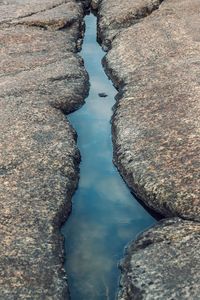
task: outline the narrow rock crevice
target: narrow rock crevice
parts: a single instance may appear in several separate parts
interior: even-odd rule
[[[155,222],[152,216],[147,213],[138,203],[131,194],[114,167],[112,161],[112,149],[110,120],[112,113],[112,107],[115,102],[114,98],[116,91],[106,76],[102,67],[101,60],[104,55],[96,41],[96,18],[91,14],[86,17],[86,32],[82,55],[89,73],[91,86],[89,96],[86,101],[86,105],[80,110],[69,116],[70,120],[77,130],[79,137],[79,146],[83,159],[80,170],[80,183],[79,188],[73,198],[73,207],[71,216],[61,230],[66,237],[66,269],[69,275],[69,286],[71,293],[73,299],[93,299],[104,298],[114,299],[116,293],[118,281],[118,272],[117,265],[119,257],[123,252],[123,248],[128,241],[139,231],[144,229]],[[108,96],[103,99],[99,96]]]
[[[106,51],[110,50],[112,46],[112,43],[116,37],[121,31],[142,21],[149,16],[155,11],[159,9],[160,6],[164,0],[155,0],[145,1],[145,3],[141,2],[134,4],[134,2],[128,1],[125,3],[118,1],[114,3],[114,1],[107,2],[103,0],[99,2],[92,2],[92,6],[94,10],[97,15],[98,22],[97,39],[101,45],[105,52]],[[113,14],[109,16],[109,10],[111,4],[113,8]],[[120,11],[123,13],[119,14],[119,12]]]

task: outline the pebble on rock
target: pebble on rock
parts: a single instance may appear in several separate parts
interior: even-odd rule
[[[108,96],[106,93],[103,92],[98,94],[100,98],[101,97],[104,98]]]

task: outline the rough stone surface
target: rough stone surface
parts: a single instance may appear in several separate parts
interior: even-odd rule
[[[125,258],[121,264],[122,273],[121,282],[122,288],[117,299],[124,300],[145,299],[152,300],[161,299],[165,300],[180,299],[200,299],[199,293],[200,281],[200,224],[175,218],[175,219],[166,220],[161,222],[156,226],[142,234],[138,238],[133,244],[128,247]]]
[[[144,0],[132,1],[126,0],[122,1],[103,0],[98,3],[98,38],[105,50],[109,50],[104,61],[105,70],[119,91],[112,121],[113,131],[114,161],[127,184],[146,205],[166,217],[179,217],[183,219],[169,219],[160,223],[155,227],[145,232],[134,242],[129,246],[125,259],[122,263],[121,289],[118,296],[119,300],[148,299],[200,299],[199,293],[200,281],[200,267],[199,263],[200,255],[200,224],[200,162],[199,158],[200,148],[200,40],[200,9],[199,0],[188,1],[184,0],[170,0],[158,1]]]
[[[4,300],[25,299],[68,299],[67,284],[63,267],[63,240],[59,232],[59,228],[69,213],[71,205],[70,201],[77,184],[78,174],[79,153],[76,146],[76,135],[62,112],[68,113],[82,106],[88,87],[88,78],[83,65],[83,61],[76,53],[82,33],[83,11],[82,5],[72,0],[49,0],[41,1],[7,0],[0,2],[0,138],[0,254],[0,299]]]
[[[102,45],[105,50],[110,47],[112,41],[119,32],[124,29],[140,21],[140,19],[148,15],[153,11],[158,8],[160,4],[163,0],[119,0],[93,0],[92,5],[96,10],[98,7],[98,18],[99,22],[98,35],[98,39]]]
[[[109,75],[120,92],[115,110],[113,121],[114,149],[115,161],[121,173],[131,189],[151,208],[166,216],[178,216],[192,220],[200,221],[200,170],[200,162],[199,158],[200,148],[200,117],[200,87],[199,83],[200,37],[199,14],[200,10],[199,1],[166,1],[161,4],[160,8],[138,23],[123,29],[125,25],[120,28],[119,33],[112,42],[112,48],[108,53],[105,60],[105,65]],[[99,22],[100,30],[106,20],[113,20],[112,0],[108,1],[102,1],[100,5]],[[101,17],[104,11],[104,3],[107,8],[106,17]],[[119,18],[126,19],[126,12]],[[141,5],[147,1],[139,1]],[[105,34],[109,36],[109,28]],[[111,31],[113,27],[111,22]]]

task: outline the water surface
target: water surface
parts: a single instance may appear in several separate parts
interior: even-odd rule
[[[110,120],[112,115],[112,107],[115,102],[114,97],[116,93],[111,81],[109,81],[104,72],[101,63],[101,59],[105,54],[96,41],[96,18],[92,15],[85,17],[86,25],[86,33],[81,54],[84,60],[86,68],[89,74],[91,87],[89,96],[86,100],[86,104],[79,110],[69,115],[68,118],[78,134],[78,146],[81,152],[82,161],[80,167],[80,179],[78,189],[73,198],[73,205],[72,214],[65,224],[62,229],[66,242],[65,248],[66,252],[66,261],[65,266],[67,271],[69,287],[72,300],[102,300],[106,299],[114,300],[118,285],[119,275],[119,271],[117,265],[119,261],[123,256],[124,247],[139,233],[156,222],[151,215],[135,200],[114,166],[112,162],[112,153],[111,130]],[[102,98],[97,95],[102,92],[106,93],[109,96]]]

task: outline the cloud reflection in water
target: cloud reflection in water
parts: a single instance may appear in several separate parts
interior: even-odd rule
[[[66,239],[66,267],[72,300],[95,300],[114,299],[118,283],[119,272],[117,268],[117,264],[119,260],[123,255],[123,250],[126,244],[136,236],[139,232],[156,222],[133,197],[113,165],[112,160],[111,128],[110,121],[112,114],[112,107],[115,102],[114,97],[116,92],[111,83],[107,78],[101,65],[101,60],[104,54],[98,45],[95,41],[96,18],[90,15],[86,17],[87,29],[82,52],[86,67],[89,73],[91,85],[90,94],[86,100],[86,104],[79,110],[68,117],[78,134],[78,144],[82,157],[79,187],[73,198],[73,208],[72,213],[62,230]],[[109,97],[101,98],[97,95],[101,92],[105,92]]]

